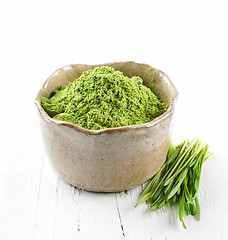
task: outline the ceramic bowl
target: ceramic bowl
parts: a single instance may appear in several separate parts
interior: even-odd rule
[[[61,178],[73,185],[83,189],[98,192],[116,192],[130,189],[144,182],[152,177],[164,163],[170,142],[170,125],[174,110],[175,100],[178,93],[176,89],[166,74],[146,64],[141,64],[133,62],[117,62],[97,65],[89,65],[79,64],[66,66],[57,70],[48,78],[39,91],[35,99],[35,103],[38,110],[41,122],[41,128],[45,147],[52,165]],[[129,126],[97,130],[88,130],[71,123],[55,120],[49,117],[42,107],[40,101],[42,93],[48,98],[52,91],[64,84],[65,85],[79,77],[83,71],[95,68],[97,66],[110,66],[122,72],[128,77],[139,76],[143,79],[145,85],[152,85],[154,93],[169,105],[168,111],[152,121],[147,123]],[[150,81],[153,77],[154,81]]]

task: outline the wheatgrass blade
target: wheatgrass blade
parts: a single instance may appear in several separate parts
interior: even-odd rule
[[[196,209],[195,216],[198,221],[200,220],[200,207],[197,196],[195,198],[195,203]]]
[[[151,210],[160,209],[168,203],[179,203],[179,218],[182,223],[184,228],[187,228],[183,220],[184,214],[189,215],[189,214],[194,215],[198,221],[200,218],[200,208],[197,196],[196,196],[199,186],[201,172],[203,163],[207,160],[213,156],[213,154],[208,152],[208,145],[202,144],[198,138],[194,138],[193,140],[182,140],[181,144],[176,147],[171,144],[168,151],[166,161],[157,173],[152,179],[141,195],[141,197],[136,206],[141,203],[144,202],[149,205]]]

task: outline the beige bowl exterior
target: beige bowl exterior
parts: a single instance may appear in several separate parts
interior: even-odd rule
[[[116,192],[130,189],[144,182],[152,177],[164,163],[170,142],[170,124],[174,110],[175,99],[178,93],[176,89],[166,74],[146,64],[141,64],[133,62],[119,62],[115,63],[108,63],[97,65],[86,65],[82,64],[70,65],[59,69],[49,77],[37,94],[35,101],[39,114],[41,122],[41,126],[45,147],[51,162],[55,170],[66,182],[83,189],[98,192]],[[127,76],[131,77],[136,75],[141,77],[146,85],[153,85],[152,78],[155,80],[155,85],[154,92],[164,101],[170,105],[168,109],[163,115],[148,123],[131,126],[112,128],[94,131],[85,129],[71,123],[55,120],[49,117],[41,106],[40,98],[43,93],[48,98],[52,91],[63,84],[67,84],[80,76],[84,70],[92,69],[97,66],[109,66],[121,71]]]

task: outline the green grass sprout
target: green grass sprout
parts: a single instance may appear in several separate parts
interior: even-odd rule
[[[200,221],[200,205],[197,196],[197,192],[199,188],[200,177],[203,163],[214,155],[208,151],[209,146],[206,144],[202,144],[198,138],[194,138],[193,140],[184,140],[175,148],[171,141],[165,162],[144,190],[141,195],[140,199],[135,207],[139,204],[145,202],[149,206],[151,210],[156,210],[161,208],[167,204],[179,203],[179,218],[184,228],[187,228],[183,219],[185,215],[194,215],[197,220]]]

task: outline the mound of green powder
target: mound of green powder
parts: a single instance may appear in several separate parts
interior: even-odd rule
[[[95,69],[86,71],[77,79],[65,86],[64,85],[57,89],[52,93],[50,98],[46,98],[43,94],[41,98],[41,104],[50,117],[52,117],[57,120],[70,122],[87,129],[94,130],[119,127],[139,124],[149,122],[159,116],[167,110],[168,105],[160,100],[148,87],[142,84],[142,79],[136,76],[129,78],[119,71],[115,71],[112,67],[102,66],[104,67],[96,67]]]

